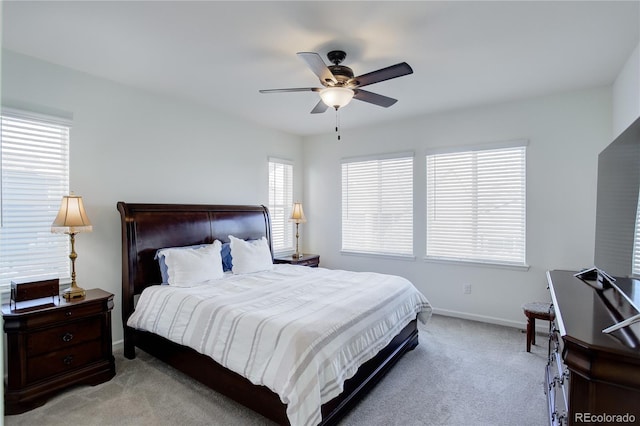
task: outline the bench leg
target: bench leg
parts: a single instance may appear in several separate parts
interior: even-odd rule
[[[532,338],[532,323],[533,319],[529,317],[527,319],[526,340],[526,351],[530,353]]]
[[[531,342],[534,346],[536,343],[536,339],[535,318],[531,318],[530,320],[531,326]]]

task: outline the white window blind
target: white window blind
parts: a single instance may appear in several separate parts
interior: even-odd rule
[[[638,201],[638,205],[636,211],[635,233],[634,236],[633,256],[632,263],[632,275],[636,277],[640,277],[640,195]]]
[[[293,164],[286,160],[269,158],[269,208],[272,225],[272,239],[274,251],[281,252],[293,250],[294,239],[293,224],[289,220],[290,215],[293,202]]]
[[[427,241],[426,254],[429,258],[518,265],[525,265],[526,146],[511,146],[503,148],[478,150],[430,155],[426,155],[427,195]]]
[[[399,154],[399,155],[357,160],[343,160],[342,167],[342,251],[349,252],[407,256],[413,256],[413,154]]]
[[[69,251],[69,236],[51,233],[51,225],[58,211],[62,197],[68,194],[69,178],[69,123],[55,118],[43,117],[15,111],[3,110],[1,117],[0,145],[1,169],[0,211],[1,215],[0,240],[0,290],[6,290],[12,280],[25,280],[49,277],[68,278],[70,274]]]

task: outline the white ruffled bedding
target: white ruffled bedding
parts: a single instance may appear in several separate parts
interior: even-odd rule
[[[341,393],[344,381],[353,376],[360,365],[373,357],[416,316],[424,323],[430,317],[432,309],[426,298],[407,280],[398,276],[287,265],[274,265],[274,270],[242,275],[225,274],[224,278],[189,288],[181,288],[164,285],[147,287],[141,295],[135,311],[126,323],[131,327],[152,332],[209,356],[225,367],[247,378],[254,384],[266,386],[276,393],[287,406],[287,415],[292,426],[315,425],[321,421],[320,406]]]

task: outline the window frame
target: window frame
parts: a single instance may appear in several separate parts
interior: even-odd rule
[[[515,140],[513,141],[501,142],[478,145],[466,146],[428,150],[425,155],[425,203],[426,207],[425,214],[425,250],[424,260],[432,262],[452,263],[505,268],[524,270],[528,270],[527,257],[527,220],[526,216],[527,182],[527,154],[528,140]],[[499,255],[483,256],[479,255],[479,251],[474,253],[473,256],[458,252],[459,256],[447,256],[441,252],[436,252],[429,250],[434,247],[430,242],[430,231],[434,229],[430,223],[432,216],[430,177],[429,165],[430,161],[429,157],[443,155],[451,156],[460,155],[475,155],[492,151],[505,151],[516,150],[521,150],[521,169],[522,173],[519,177],[522,186],[521,197],[520,218],[522,242],[517,251],[522,255],[516,260],[502,260]],[[475,234],[469,237],[478,241],[477,228]],[[477,200],[477,194],[473,200]]]
[[[409,260],[415,260],[414,241],[414,220],[415,186],[414,182],[415,158],[414,152],[400,152],[367,156],[343,158],[341,164],[341,254],[380,257]],[[399,211],[395,213],[400,219],[398,228],[405,232],[404,251],[400,248],[393,250],[386,243],[392,240],[383,237],[385,231],[392,229],[378,224],[381,219],[381,207],[377,205],[378,213],[374,214],[373,220],[375,233],[370,241],[363,241],[367,246],[356,247],[357,242],[352,240],[345,243],[345,238],[354,233],[362,234],[362,229],[358,229],[358,224],[350,228],[345,219],[350,213],[347,199],[350,197],[349,190],[345,193],[345,179],[349,179],[345,174],[345,169],[350,164],[377,163],[378,172],[382,166],[404,160],[409,160],[409,169],[404,171],[409,176],[404,176],[410,185],[407,198],[408,204],[404,208],[400,205],[396,206]],[[378,200],[383,196],[380,192],[381,186],[376,186]],[[372,247],[387,247],[380,250],[374,250]],[[356,214],[364,214],[356,208]],[[376,178],[381,181],[381,175]],[[388,207],[385,213],[389,212]],[[408,214],[409,218],[405,219]]]
[[[58,277],[62,283],[70,283],[71,267],[69,258],[70,244],[68,235],[51,233],[51,224],[56,216],[63,196],[69,194],[70,159],[69,155],[72,123],[70,119],[4,107],[0,112],[1,125],[0,130],[0,240],[3,252],[0,264],[0,292],[8,292],[12,281],[34,281]],[[16,149],[16,141],[25,140],[23,150]],[[39,155],[31,162],[25,161],[30,155]],[[20,176],[25,170],[32,172],[33,176]],[[16,188],[25,188],[25,182],[34,184],[26,190]],[[30,218],[27,223],[23,220],[26,213]],[[37,191],[44,192],[44,196],[38,197]],[[28,243],[21,244],[19,239],[26,239]],[[54,136],[57,131],[62,136]],[[13,253],[9,257],[5,251]]]
[[[276,157],[268,157],[268,189],[269,195],[268,206],[270,214],[272,230],[272,240],[274,255],[280,255],[288,253],[293,253],[295,250],[295,233],[293,223],[289,221],[294,200],[294,192],[293,187],[295,166],[293,161],[287,159]],[[289,176],[284,178],[290,182],[284,183],[283,187],[271,189],[272,171],[272,165],[280,165],[291,169],[287,172]],[[284,200],[280,203],[272,203],[272,196],[274,196],[274,191],[286,191],[285,185],[289,187],[289,194],[283,194]],[[278,226],[282,226],[283,238],[283,246],[277,248],[277,240],[274,229],[277,230]],[[282,209],[282,218],[279,218],[279,209]]]

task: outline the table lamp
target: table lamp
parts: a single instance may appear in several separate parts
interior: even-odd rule
[[[295,202],[293,205],[292,212],[290,217],[290,221],[296,223],[296,253],[291,257],[300,259],[302,257],[302,253],[299,252],[299,244],[298,246],[299,239],[299,235],[298,228],[300,223],[306,223],[306,220],[301,202]]]
[[[51,226],[51,232],[56,233],[64,233],[70,235],[71,249],[70,257],[72,267],[71,280],[71,286],[63,292],[63,297],[67,300],[84,297],[85,295],[85,290],[77,286],[76,280],[75,263],[77,256],[74,246],[75,240],[75,234],[83,232],[92,232],[92,226],[87,216],[83,203],[82,197],[72,194],[62,197],[60,209],[56,217]]]

